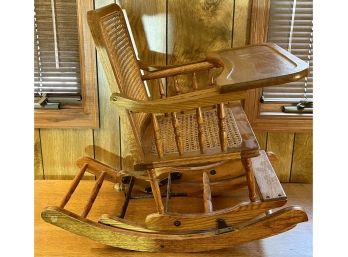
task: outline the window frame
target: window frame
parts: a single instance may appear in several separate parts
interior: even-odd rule
[[[77,6],[78,26],[79,36],[80,58],[81,93],[82,98],[82,102],[81,106],[75,107],[72,106],[56,110],[35,109],[34,114],[34,124],[35,128],[99,128],[99,114],[98,101],[97,80],[96,57],[95,45],[87,22],[87,11],[94,9],[93,0],[76,0]]]
[[[244,102],[244,108],[250,122],[254,130],[261,131],[270,131],[305,132],[312,131],[313,123],[313,117],[306,117],[282,116],[273,116],[261,115],[261,104],[260,99],[262,95],[262,88],[247,90],[247,96]],[[270,0],[254,0],[252,2],[250,24],[250,44],[259,44],[267,41],[268,25],[270,10]]]

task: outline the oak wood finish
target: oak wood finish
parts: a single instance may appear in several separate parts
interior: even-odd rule
[[[69,129],[65,130],[59,129],[40,129],[42,155],[45,171],[45,179],[72,179],[77,172],[75,164],[76,160],[84,156],[93,157],[93,147],[88,147],[93,145],[93,135],[91,130],[85,129]],[[90,174],[85,177],[94,178]]]
[[[286,204],[286,200],[282,200],[278,201],[263,202],[259,201],[253,202],[242,202],[230,208],[226,208],[222,210],[210,211],[203,214],[199,213],[193,213],[185,214],[169,212],[165,214],[157,214],[159,213],[149,214],[146,218],[145,222],[147,228],[154,230],[184,231],[207,230],[216,227],[216,219],[224,219],[226,223],[232,225],[247,221],[261,214],[270,209],[284,206]],[[175,221],[180,221],[181,225],[179,226],[175,226]]]
[[[294,182],[296,183],[300,182],[305,183],[313,183],[313,172],[312,174],[313,166],[313,133],[296,133],[294,139],[294,145],[292,161],[291,169],[290,182]]]
[[[98,178],[94,186],[90,196],[87,202],[81,215],[82,218],[86,218],[91,209],[94,202],[96,198],[103,183],[106,172],[102,172],[100,176]]]
[[[265,151],[260,151],[260,155],[257,157],[251,158],[251,163],[254,170],[254,174],[260,194],[259,194],[261,201],[268,201],[278,199],[286,199],[286,195],[272,166],[269,160]]]
[[[100,161],[114,168],[118,169],[121,167],[120,160],[121,151],[120,146],[120,137],[119,114],[117,109],[113,108],[109,103],[108,99],[112,91],[110,89],[107,82],[105,72],[99,57],[97,53],[97,65],[99,105],[99,112],[100,128],[93,131],[94,138],[95,158]],[[112,0],[95,0],[95,8],[99,8],[105,5],[110,4],[115,2]]]
[[[255,202],[256,200],[257,195],[256,192],[256,185],[255,178],[254,176],[255,172],[253,169],[253,165],[251,159],[247,158],[242,158],[241,160],[245,170],[246,174],[247,183],[249,190],[249,198],[251,202]]]
[[[150,180],[149,180],[151,185],[152,193],[153,194],[157,209],[157,210],[159,214],[163,214],[164,212],[164,208],[162,200],[161,193],[158,183],[158,181],[155,175],[155,171],[153,170],[149,170],[148,173]]]
[[[294,133],[274,132],[269,132],[267,142],[267,151],[271,151],[275,153],[279,158],[279,162],[273,166],[279,179],[284,182],[290,182],[290,174],[292,159],[293,151],[294,137]]]
[[[116,255],[129,256],[158,257],[163,255],[163,253],[151,253],[127,251],[118,248],[108,247],[102,244],[74,234],[69,233],[46,222],[41,218],[40,214],[43,208],[53,203],[59,203],[59,197],[65,193],[71,182],[72,181],[44,180],[37,180],[34,182],[35,194],[34,217],[35,227],[34,246],[35,256],[40,257],[69,257],[77,255],[81,257],[118,256]],[[203,252],[198,255],[204,257],[242,257],[248,256],[261,257],[279,257],[280,251],[283,257],[288,257],[299,256],[308,257],[312,256],[312,184],[285,183],[283,186],[289,197],[290,204],[297,203],[303,205],[309,217],[309,221],[299,225],[294,229],[287,232],[278,237],[271,237],[261,241],[256,241],[230,248],[215,251]],[[112,184],[106,181],[104,186],[100,189],[100,195],[97,199],[89,215],[89,219],[98,220],[103,213],[117,214],[117,209],[114,205],[123,201],[123,194],[115,194],[112,188]],[[90,193],[91,187],[95,182],[82,180],[75,194],[75,197],[69,203],[69,210],[75,211],[79,211],[83,208],[84,202],[76,200],[79,198],[86,199]],[[151,198],[144,201],[136,201],[132,202],[126,215],[134,220],[141,219],[142,213],[150,213],[155,211]],[[233,191],[224,198],[219,198],[220,201],[229,202],[238,195],[243,196],[245,191]],[[197,198],[191,200],[191,208],[197,212],[201,206],[201,199]],[[171,253],[170,256],[181,257],[188,257],[193,255],[190,253]],[[174,208],[177,206],[182,206],[181,201],[172,203]],[[54,193],[50,190],[55,187]]]
[[[117,93],[112,93],[111,99],[116,106],[120,108],[125,108],[129,109],[134,112],[157,112],[161,113],[182,111],[194,109],[205,106],[209,106],[223,102],[237,101],[245,98],[245,91],[227,93],[225,94],[220,94],[213,88],[209,88],[207,89],[201,90],[180,95],[176,96],[167,97],[166,99],[159,99],[151,101],[141,101],[129,98]]]
[[[62,200],[59,206],[60,208],[64,208],[67,203],[70,199],[75,190],[82,178],[85,172],[88,167],[88,165],[86,162],[81,169],[77,174],[72,182],[70,187],[68,191]]]
[[[50,110],[36,109],[34,115],[34,120],[35,128],[95,128],[99,127],[99,114],[96,81],[96,60],[94,43],[88,28],[87,19],[87,11],[92,10],[93,8],[93,0],[77,0],[77,10],[79,39],[80,55],[81,92],[82,96],[82,105],[78,108],[69,108],[57,110]]]
[[[288,230],[297,224],[309,220],[304,211],[299,207],[288,207],[268,215],[259,216],[258,218],[242,224],[238,226],[237,230],[228,233],[216,234],[215,231],[209,232],[181,235],[160,235],[137,231],[131,231],[103,225],[80,217],[69,211],[55,207],[48,207],[42,212],[42,217],[45,221],[65,229],[75,234],[84,236],[107,245],[139,251],[162,252],[197,252],[218,249],[248,242],[284,232]]]
[[[212,1],[205,0],[199,1],[194,1],[177,0],[173,1],[168,1],[167,10],[169,18],[167,24],[167,40],[168,44],[167,53],[168,64],[183,64],[194,61],[204,60],[206,51],[218,50],[231,47],[233,24],[233,13],[234,0]],[[191,75],[183,75],[179,77],[181,92],[189,92],[191,85]],[[197,78],[200,88],[207,86],[207,82],[209,81],[207,71],[197,72]],[[173,92],[168,92],[170,96]]]
[[[118,228],[126,229],[134,231],[146,232],[150,233],[154,233],[156,232],[155,230],[151,230],[146,228],[141,225],[134,222],[128,221],[130,220],[123,219],[116,217],[111,217],[110,215],[104,214],[103,214],[99,220],[98,222],[103,224],[112,226]]]
[[[240,47],[247,45],[249,43],[250,17],[251,9],[251,5],[253,1],[249,0],[235,0],[234,3],[234,18],[232,42],[232,46],[233,48]]]
[[[222,152],[228,151],[227,150],[227,141],[226,122],[226,116],[224,107],[224,103],[220,103],[217,107],[217,114],[219,122],[219,134],[220,144]]]
[[[240,92],[235,93],[234,84],[241,88],[240,91],[259,86],[256,81],[261,80],[264,84],[271,85],[275,79],[282,82],[293,79],[292,72],[299,73],[306,70],[305,66],[295,69],[301,63],[288,53],[282,53],[288,59],[264,55],[266,45],[236,49],[226,50],[226,55],[233,56],[240,50],[244,56],[251,56],[251,60],[255,61],[258,54],[269,57],[269,62],[282,60],[278,64],[285,72],[270,76],[278,70],[271,70],[268,79],[263,77],[262,66],[254,71],[256,76],[250,81],[238,82],[228,81],[230,77],[225,77],[225,85],[215,81],[211,68],[224,66],[223,75],[227,69],[234,70],[219,52],[209,54],[210,61],[206,61],[148,72],[142,75],[130,38],[121,9],[116,5],[111,5],[88,13],[88,21],[111,87],[117,86],[118,90],[112,95],[112,101],[124,102],[123,114],[128,117],[140,155],[138,156],[143,162],[137,167],[139,171],[117,170],[112,174],[112,168],[98,162],[89,159],[85,163],[94,165],[92,171],[98,178],[81,216],[60,207],[48,207],[41,213],[44,220],[72,232],[109,245],[139,251],[166,251],[195,252],[222,248],[232,244],[238,244],[278,234],[293,228],[296,224],[307,220],[307,214],[299,207],[290,207],[256,216],[264,207],[266,202],[262,196],[260,201],[256,202],[256,185],[254,175],[261,176],[265,173],[271,177],[273,169],[250,160],[259,156],[259,145],[239,102],[225,104],[221,98],[225,95],[226,101],[230,101],[231,95],[240,96]],[[141,226],[126,223],[118,225],[123,220],[117,220],[111,227],[96,223],[86,218],[107,175],[118,184],[120,176],[127,175],[132,177],[130,189],[134,178],[139,178],[143,181],[149,180],[158,215],[169,217],[169,212],[164,209],[159,181],[161,175],[180,170],[184,173],[191,171],[201,172],[203,179],[203,195],[205,214],[195,214],[209,221],[209,228],[204,228],[200,225],[183,234],[166,232],[168,228],[159,224],[159,228],[154,232],[144,231]],[[217,107],[209,106],[206,93],[197,98],[198,105],[191,107],[188,113],[175,111],[171,111],[172,128],[166,127],[166,112],[155,110],[147,112],[141,109],[137,111],[129,106],[131,104],[146,107],[150,103],[158,103],[167,106],[173,98],[176,104],[179,96],[152,100],[147,93],[143,80],[170,77],[189,72],[195,72],[208,69],[209,76],[208,89],[198,90],[194,81],[193,93],[185,93],[180,96],[192,101],[192,94],[211,92],[219,96],[210,100],[217,101]],[[212,205],[212,196],[210,184],[217,184],[221,181],[209,179],[208,168],[223,166],[226,160],[240,159],[244,167],[249,191],[250,203],[242,203],[233,207],[214,212]],[[206,140],[206,153],[201,153],[204,147],[191,145],[196,139],[181,139],[185,136],[192,135],[199,137],[197,129],[189,127],[194,122],[199,121],[199,107],[210,128],[214,128],[214,118],[217,128],[210,131],[210,139],[220,139],[220,144]],[[240,214],[239,222],[224,228],[211,226],[212,218],[216,218],[220,214],[236,218]],[[257,179],[257,183],[262,193],[265,186],[278,188],[279,181]],[[284,199],[271,199],[268,206],[281,206],[285,203]],[[178,214],[178,219],[173,223],[175,227],[188,228],[181,221],[182,214]],[[174,77],[174,91],[179,95],[181,90],[176,77]],[[171,128],[176,139],[170,141],[166,140]],[[240,66],[249,65],[248,59],[237,60]],[[167,200],[169,199],[171,188],[171,179],[168,180]],[[177,147],[177,151],[167,150],[168,143]],[[74,183],[75,188],[82,175],[80,171]],[[279,55],[281,51],[272,45],[275,55]],[[291,62],[296,65],[289,70],[286,61]],[[130,193],[127,193],[125,205],[127,206]],[[210,176],[216,174],[216,170],[210,170]],[[204,8],[212,8],[211,4],[207,3]],[[225,179],[236,179],[231,175]],[[236,72],[242,75],[244,71],[240,70]],[[253,164],[257,165],[257,169],[253,169]],[[148,179],[143,175],[147,171]],[[105,222],[113,223],[109,218]],[[84,164],[83,173],[86,169],[86,164]],[[267,158],[265,154],[260,157]]]
[[[223,50],[207,53],[207,60],[219,64],[225,68],[220,75],[216,78],[216,85],[220,92],[224,93],[232,91],[246,90],[255,88],[287,83],[292,81],[296,81],[301,78],[305,77],[309,71],[309,67],[307,63],[286,51],[273,43],[264,43],[245,47]]]
[[[206,213],[211,213],[213,210],[212,197],[211,193],[209,177],[208,178],[207,172],[203,172],[203,195],[204,205],[204,209]]]
[[[44,177],[44,173],[42,160],[41,147],[41,142],[40,133],[39,129],[35,129],[34,132],[34,175],[35,179],[43,179]]]
[[[249,119],[255,130],[264,131],[289,132],[287,131],[296,132],[308,132],[312,130],[313,122],[311,117],[303,118],[278,116],[280,117],[261,116],[260,111],[263,104],[259,103],[260,98],[262,94],[262,88],[259,89],[249,90],[244,107]],[[252,1],[250,23],[250,44],[259,44],[267,41],[267,37],[269,14],[270,4],[270,0],[256,0]],[[258,103],[256,106],[254,102]]]

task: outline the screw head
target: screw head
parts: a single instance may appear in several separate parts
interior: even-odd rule
[[[175,226],[180,226],[181,224],[182,223],[178,220],[177,219],[174,223]]]
[[[213,175],[217,174],[216,173],[216,170],[210,170],[210,174]]]

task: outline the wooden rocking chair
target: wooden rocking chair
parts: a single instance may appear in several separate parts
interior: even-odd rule
[[[303,61],[272,43],[223,50],[207,53],[206,60],[179,66],[159,67],[153,71],[136,59],[122,11],[115,3],[97,10],[88,12],[88,21],[110,85],[114,86],[118,85],[119,93],[112,93],[111,100],[119,109],[126,109],[141,156],[141,162],[134,166],[134,171],[116,170],[95,160],[86,157],[78,160],[78,165],[81,169],[59,207],[48,207],[41,213],[44,220],[71,232],[111,246],[138,251],[196,252],[223,248],[275,235],[286,231],[307,220],[307,215],[301,207],[293,206],[274,211],[272,209],[281,207],[286,203],[287,198],[265,151],[261,150],[240,103],[246,97],[246,90],[295,81],[307,75],[309,66]],[[205,213],[184,213],[170,212],[170,198],[175,196],[171,189],[172,185],[198,177],[202,178],[201,189]],[[114,182],[119,189],[125,191],[125,200],[118,218],[105,214],[97,223],[86,218],[104,180]],[[153,196],[157,209],[157,213],[149,214],[142,225],[124,219],[133,187],[138,182],[143,186],[142,190]],[[150,100],[144,86],[144,81],[174,77],[182,74],[192,74],[192,91],[181,94],[179,86],[174,82],[175,96],[166,97],[163,85],[159,82],[159,92],[162,99]],[[98,179],[81,216],[64,209],[86,170],[95,175]],[[250,200],[225,209],[215,210],[212,196],[233,188],[241,187],[247,184]],[[198,88],[197,71],[210,70],[211,75],[206,87]],[[195,195],[195,188],[187,187],[186,193]],[[242,163],[243,169],[236,168],[237,163]],[[148,70],[143,76],[140,69]],[[162,200],[162,194],[166,198],[165,205]]]

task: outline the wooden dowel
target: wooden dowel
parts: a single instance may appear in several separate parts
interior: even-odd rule
[[[197,79],[196,72],[193,72],[192,85],[194,91],[197,90],[198,90],[198,84]]]
[[[181,134],[179,121],[178,120],[177,115],[174,111],[172,114],[171,112],[172,121],[172,123],[174,130],[175,137],[177,148],[180,156],[181,155],[183,154],[183,146]]]
[[[151,184],[152,193],[154,198],[158,213],[161,214],[165,213],[164,212],[164,208],[162,200],[162,198],[160,190],[157,179],[155,175],[155,171],[154,170],[150,170],[148,171],[150,186]]]
[[[203,172],[203,190],[204,208],[206,213],[213,212],[213,207],[212,203],[211,194],[210,183],[208,175],[206,172]]]
[[[221,149],[223,152],[227,151],[227,139],[226,124],[226,116],[224,107],[224,103],[220,103],[222,104],[218,104],[217,112],[218,116],[219,123],[219,133]]]
[[[247,183],[249,191],[249,198],[251,202],[255,202],[256,200],[256,187],[255,178],[253,172],[252,163],[250,159],[248,158],[242,158],[241,160],[245,170],[246,174]]]
[[[161,99],[167,98],[166,97],[164,87],[163,82],[162,84],[162,79],[158,79],[159,86],[159,90]]]
[[[168,176],[167,183],[167,187],[166,198],[165,211],[168,212],[169,210],[169,201],[171,197],[171,173],[169,173]]]
[[[204,121],[201,108],[200,107],[196,109],[196,118],[198,126],[198,135],[200,150],[201,153],[204,153],[204,149],[205,137],[204,130],[203,125],[204,127]],[[193,81],[192,86],[194,91],[198,90],[198,85],[196,73],[194,71],[193,76]]]
[[[204,129],[204,121],[201,108],[197,108],[196,111],[196,117],[198,125],[198,135],[200,150],[201,153],[204,153],[205,138]]]
[[[174,86],[176,94],[177,95],[179,95],[181,93],[178,80],[176,80],[178,79],[174,77],[173,80],[174,78]]]
[[[163,145],[161,137],[159,125],[156,117],[155,114],[152,114],[152,119],[154,131],[155,142],[157,151],[159,158],[162,158],[163,156]]]
[[[214,86],[215,82],[213,74],[213,70],[211,69],[208,70],[209,85],[210,86]]]
[[[67,203],[70,199],[75,190],[83,176],[85,172],[88,167],[88,165],[86,162],[82,167],[80,171],[78,173],[73,180],[69,189],[67,193],[63,199],[62,200],[60,206],[60,208],[64,208]]]
[[[89,199],[88,198],[87,204],[86,204],[84,209],[81,215],[83,218],[87,217],[88,213],[89,213],[92,206],[96,198],[103,183],[106,172],[102,172],[98,179],[97,180],[95,184]]]

